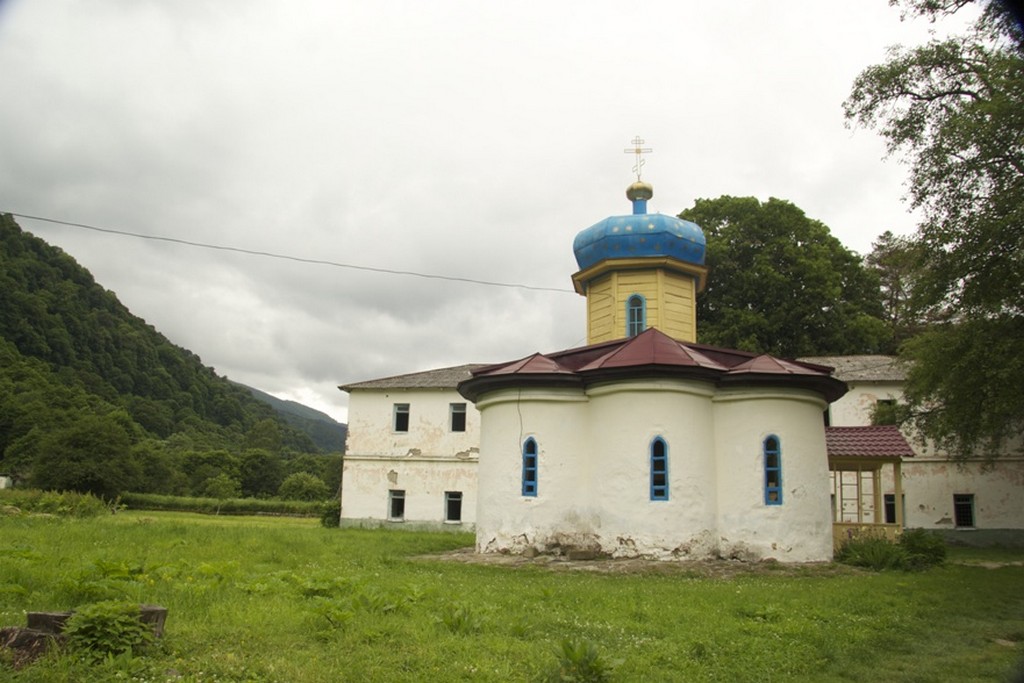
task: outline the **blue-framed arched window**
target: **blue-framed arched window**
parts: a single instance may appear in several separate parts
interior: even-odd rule
[[[538,448],[537,443],[534,438],[530,437],[524,442],[522,454],[522,496],[536,497],[538,489]]]
[[[646,328],[646,303],[644,298],[640,295],[634,294],[627,301],[627,337],[633,337],[643,332]]]
[[[764,496],[766,505],[781,505],[783,501],[781,455],[781,447],[779,437],[772,435],[766,438],[763,443],[764,473]]]
[[[650,448],[650,500],[668,500],[669,496],[668,473],[668,450],[666,442],[660,437],[656,437],[651,443]]]

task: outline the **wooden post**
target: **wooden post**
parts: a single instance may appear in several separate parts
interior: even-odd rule
[[[874,524],[880,524],[884,523],[884,518],[883,514],[884,506],[884,501],[882,491],[880,474],[881,470],[880,466],[872,471],[873,494],[874,508]]]
[[[895,509],[895,518],[898,531],[902,531],[904,527],[903,510],[903,504],[902,481],[901,469],[902,459],[897,459],[894,464],[894,487]]]

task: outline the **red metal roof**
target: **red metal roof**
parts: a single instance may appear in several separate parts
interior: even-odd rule
[[[754,374],[813,375],[823,374],[795,362],[788,361],[764,354],[733,367],[729,372],[733,374],[749,373]]]
[[[650,328],[642,333],[632,338],[600,357],[581,367],[578,371],[642,366],[647,365],[702,367],[723,371],[728,369],[698,351],[687,347],[681,343],[659,332],[654,328]]]
[[[878,426],[826,427],[826,435],[827,453],[829,457],[912,457],[916,455],[896,425]]]
[[[655,328],[649,328],[637,336],[545,354],[536,354],[517,361],[474,369],[471,378],[459,383],[458,389],[462,395],[474,401],[487,391],[528,383],[534,386],[551,385],[584,387],[590,383],[634,378],[675,377],[694,379],[732,387],[757,386],[785,386],[810,389],[819,393],[830,403],[848,391],[846,385],[832,376],[829,367],[675,340]]]
[[[572,374],[571,370],[566,369],[553,360],[539,353],[536,353],[525,358],[505,364],[496,365],[474,370],[474,374],[500,375],[521,374]]]

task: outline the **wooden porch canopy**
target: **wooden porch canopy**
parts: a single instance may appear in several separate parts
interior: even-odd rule
[[[903,527],[901,462],[904,457],[914,457],[914,452],[896,425],[883,426],[826,427],[826,439],[829,468],[833,475],[834,541],[837,547],[846,539],[866,533],[895,537]],[[886,465],[892,467],[895,508],[895,523],[885,524],[881,472]],[[870,479],[870,491],[865,491],[865,473]],[[849,504],[855,502],[852,514],[848,515]],[[852,480],[846,473],[854,473]]]

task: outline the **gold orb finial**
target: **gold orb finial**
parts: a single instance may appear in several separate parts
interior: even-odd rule
[[[643,200],[644,201],[651,199],[653,196],[653,186],[649,183],[638,180],[630,185],[626,191],[627,198],[631,201]]]

